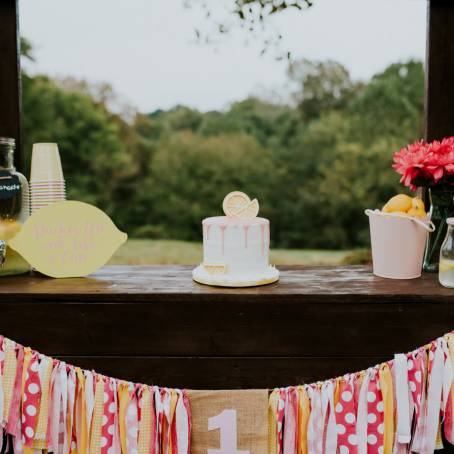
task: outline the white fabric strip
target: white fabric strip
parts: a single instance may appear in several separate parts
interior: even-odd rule
[[[411,423],[409,403],[408,371],[407,366],[407,359],[405,354],[396,354],[394,357],[394,375],[396,391],[397,413],[397,437],[398,443],[407,444],[411,442]]]
[[[189,431],[188,416],[186,408],[184,404],[184,396],[182,390],[177,391],[179,397],[176,408],[176,418],[177,438],[177,442],[178,454],[189,454]]]
[[[427,397],[427,407],[426,424],[424,436],[424,442],[422,448],[421,454],[432,454],[435,450],[437,434],[439,425],[442,391],[443,378],[444,360],[444,354],[440,339],[438,339],[431,371],[429,377],[429,381]]]
[[[324,383],[322,391],[322,405],[323,423],[322,428],[326,426],[325,454],[335,453],[337,450],[337,428],[335,415],[334,400],[334,384],[330,381]]]
[[[443,395],[442,408],[443,412],[445,411],[450,395],[451,386],[454,376],[453,370],[447,343],[444,337],[441,341],[441,345],[443,349],[444,357],[443,383]]]
[[[323,454],[323,449],[322,436],[323,430],[322,425],[321,402],[320,390],[314,386],[309,386],[307,389],[311,402],[311,411],[308,424],[308,431],[307,435],[308,443],[308,452],[315,454]]]
[[[367,395],[370,379],[371,374],[374,370],[368,369],[366,373],[361,386],[359,395],[358,400],[357,419],[356,424],[356,430],[358,442],[357,449],[358,454],[367,454],[368,447],[367,446]]]
[[[89,454],[90,439],[92,418],[94,407],[94,384],[93,375],[91,371],[84,370],[85,380],[85,388],[86,410],[86,415],[87,437],[87,454]]]

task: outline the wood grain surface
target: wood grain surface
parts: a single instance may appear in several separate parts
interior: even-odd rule
[[[316,268],[282,267],[280,281],[273,285],[247,289],[216,288],[199,285],[191,280],[191,266],[147,266],[131,267],[116,266],[105,268],[86,279],[50,279],[37,275],[3,278],[0,282],[0,333],[48,354],[109,374],[127,379],[202,389],[271,387],[318,380],[367,367],[401,352],[420,346],[454,328],[454,291],[439,286],[436,275],[428,274],[417,280],[399,281],[374,277],[368,267]]]

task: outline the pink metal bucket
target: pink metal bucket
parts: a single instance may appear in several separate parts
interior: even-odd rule
[[[383,213],[377,210],[366,210],[366,214],[369,218],[371,239],[373,266],[373,273],[377,276],[394,279],[411,279],[420,277],[421,275],[424,252],[428,233],[435,230],[433,223],[428,220],[422,220],[402,215],[389,213]]]

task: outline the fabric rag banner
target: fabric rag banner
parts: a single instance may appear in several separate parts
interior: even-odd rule
[[[454,404],[454,333],[450,333],[407,354],[396,354],[392,360],[361,371],[316,383],[266,390],[189,391],[129,382],[82,369],[44,355],[0,335],[0,436],[0,452],[23,454],[53,453],[62,454],[355,454],[430,454],[443,447],[443,442],[454,444],[453,408]]]

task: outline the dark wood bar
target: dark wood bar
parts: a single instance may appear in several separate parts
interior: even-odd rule
[[[397,281],[374,277],[367,267],[318,268],[288,267],[283,269],[280,282],[269,286],[245,289],[214,288],[200,285],[191,281],[191,267],[106,267],[89,278],[53,280],[38,275],[3,278],[0,285],[0,333],[17,341],[80,366],[121,378],[165,385],[202,389],[272,387],[314,381],[365,368],[392,357],[395,352],[405,352],[422,345],[454,328],[454,291],[439,286],[436,275],[428,274],[417,280]]]
[[[454,3],[450,0],[428,0],[428,7],[427,23],[426,84],[425,129],[425,137],[427,141],[437,140],[454,135],[454,26]]]

